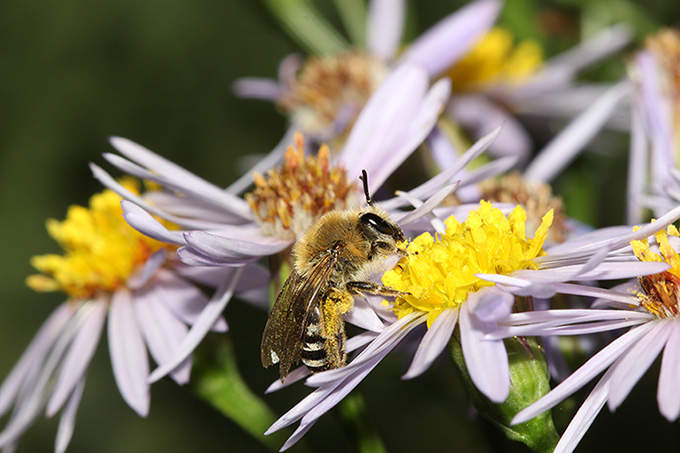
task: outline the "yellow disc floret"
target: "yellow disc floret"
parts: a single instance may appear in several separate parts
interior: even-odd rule
[[[68,210],[66,220],[60,221],[50,218],[46,224],[49,235],[57,241],[64,250],[64,255],[50,254],[32,257],[31,264],[43,274],[28,277],[27,282],[28,286],[37,291],[62,291],[76,299],[92,298],[98,291],[111,292],[123,285],[140,264],[144,263],[151,254],[162,248],[164,244],[142,235],[127,224],[122,215],[121,197],[111,190],[106,190],[91,197],[89,208],[73,205]],[[126,180],[121,183],[129,190],[139,194],[139,186],[133,180]]]
[[[533,259],[544,254],[543,245],[553,218],[552,210],[545,215],[533,239],[525,237],[526,213],[519,205],[507,217],[490,203],[482,201],[479,209],[471,212],[465,222],[461,223],[452,216],[445,221],[446,229],[443,235],[434,238],[428,232],[419,236],[408,245],[408,256],[402,258],[395,268],[384,275],[383,281],[385,285],[410,294],[395,301],[393,310],[400,318],[414,311],[427,312],[429,326],[444,309],[457,307],[466,301],[471,293],[495,284],[481,279],[474,274],[489,273],[508,275],[520,269],[537,269]]]
[[[482,38],[478,42],[475,47],[454,65],[445,75],[451,79],[453,91],[464,92],[478,89],[487,84],[499,82],[508,83],[518,83],[533,75],[543,63],[542,49],[539,44],[533,41],[523,41],[513,47],[513,36],[509,30],[499,27],[494,27]]]
[[[639,277],[639,281],[644,293],[639,293],[638,298],[644,308],[662,318],[675,317],[680,313],[680,306],[678,298],[678,293],[680,289],[680,257],[670,243],[668,236],[680,236],[677,229],[672,225],[665,231],[658,232],[655,236],[661,255],[651,250],[649,243],[645,240],[632,241],[631,245],[636,256],[640,261],[653,262],[665,262],[671,265],[670,269],[661,273]]]

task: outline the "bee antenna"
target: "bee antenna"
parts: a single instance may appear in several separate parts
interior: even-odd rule
[[[372,199],[371,199],[368,187],[368,178],[367,173],[365,169],[362,169],[362,175],[358,178],[363,182],[363,186],[365,197],[366,197],[366,201],[369,206],[372,205]]]

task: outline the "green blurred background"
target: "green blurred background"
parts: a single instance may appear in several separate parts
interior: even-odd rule
[[[278,60],[300,48],[285,34],[260,2],[249,0],[94,1],[72,0],[53,1],[26,0],[0,2],[0,229],[4,239],[3,264],[0,279],[0,378],[4,378],[46,316],[63,300],[59,294],[36,294],[24,286],[31,256],[58,250],[43,228],[47,217],[62,219],[69,204],[84,204],[100,187],[88,170],[90,160],[106,167],[100,153],[111,151],[106,138],[113,135],[127,136],[219,185],[229,185],[244,169],[234,164],[240,156],[266,153],[280,140],[286,122],[268,103],[234,98],[230,84],[240,76],[275,77]],[[227,451],[264,451],[262,447],[232,423],[168,379],[152,386],[151,414],[142,420],[123,403],[113,380],[105,337],[91,365],[70,452]],[[474,416],[454,367],[445,360],[423,377],[406,383],[397,379],[406,368],[408,355],[397,355],[385,361],[363,386],[371,417],[390,451],[525,451],[500,438],[491,427]],[[546,43],[549,54],[574,44],[579,38],[579,27],[590,31],[620,19],[632,22],[639,36],[659,25],[677,25],[680,7],[676,0],[649,0],[644,5],[616,0],[539,2],[518,0],[508,2],[502,18],[520,37],[538,37]],[[655,404],[656,374],[651,372],[614,417],[603,413],[580,447],[583,452],[596,448],[625,450],[676,451],[680,441],[679,427],[660,418]],[[626,169],[625,139],[615,136],[620,148],[583,156],[557,184],[557,190],[567,197],[590,201],[568,209],[584,220],[607,224],[623,222],[623,179],[615,174]],[[259,367],[259,338],[266,314],[237,301],[231,304],[226,314],[240,365],[255,392],[262,392],[277,374]],[[306,444],[310,451],[347,451],[353,448],[330,413],[308,434]],[[411,1],[409,32],[412,36],[465,3],[451,0]],[[56,420],[40,420],[22,439],[18,452],[51,451],[56,431]],[[308,392],[300,386],[266,398],[280,415]],[[550,34],[536,19],[555,12],[567,25],[566,33]],[[596,69],[590,76],[616,78],[624,73],[620,61]],[[620,197],[610,213],[591,193]],[[316,1],[320,9],[332,13],[329,2]],[[210,341],[223,341],[216,335]]]

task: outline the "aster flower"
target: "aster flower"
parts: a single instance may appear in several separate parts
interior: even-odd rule
[[[402,290],[407,288],[412,295],[397,299],[393,308],[396,317],[383,316],[385,327],[346,367],[319,373],[308,378],[305,384],[317,388],[269,428],[268,433],[275,432],[300,420],[300,425],[282,448],[288,448],[300,439],[322,415],[332,408],[363,380],[382,359],[418,325],[427,324],[429,328],[421,341],[413,361],[404,377],[411,378],[424,372],[448,344],[455,326],[459,325],[465,359],[471,378],[480,391],[493,401],[503,401],[507,396],[510,385],[507,356],[502,342],[487,338],[497,328],[497,322],[509,315],[516,295],[548,298],[557,293],[582,294],[588,287],[565,282],[599,279],[617,279],[663,272],[668,268],[668,264],[657,262],[637,262],[634,255],[627,256],[621,253],[631,241],[644,238],[666,227],[680,216],[680,208],[632,233],[622,233],[620,229],[594,232],[543,251],[542,246],[548,231],[552,215],[547,214],[534,239],[525,238],[523,210],[519,207],[506,218],[487,203],[482,203],[478,212],[469,214],[468,219],[462,224],[452,218],[447,221],[450,231],[440,231],[440,241],[424,235],[413,242],[413,253],[384,276],[384,282]],[[462,234],[448,247],[441,246],[454,231]],[[439,267],[465,260],[455,266],[455,272],[445,272]],[[305,376],[294,371],[290,375]]]
[[[680,333],[678,296],[678,277],[680,273],[680,256],[677,251],[679,243],[677,229],[671,225],[664,231],[657,232],[651,242],[647,239],[633,240],[625,253],[636,256],[641,262],[651,262],[665,265],[667,269],[662,272],[644,276],[609,290],[585,287],[578,288],[578,293],[599,298],[590,310],[550,310],[542,312],[514,314],[499,323],[504,326],[493,337],[521,335],[581,335],[631,327],[590,359],[548,394],[516,415],[512,423],[521,423],[551,408],[574,393],[600,374],[604,374],[589,394],[565,431],[555,451],[572,451],[581,439],[605,404],[614,412],[620,405],[663,350],[657,395],[658,406],[662,415],[672,423],[680,416],[680,389],[678,385],[678,348],[680,344]],[[679,214],[677,208],[669,219]]]
[[[142,417],[148,414],[150,401],[147,350],[157,363],[166,361],[204,307],[213,302],[194,282],[214,286],[221,285],[214,298],[227,297],[236,290],[236,271],[232,269],[191,269],[174,259],[174,249],[140,234],[127,225],[121,215],[120,197],[109,189],[91,198],[89,208],[72,205],[64,221],[51,220],[47,222],[48,233],[64,248],[64,255],[49,254],[34,257],[31,262],[41,273],[27,278],[27,285],[38,291],[62,291],[69,298],[51,314],[0,388],[0,415],[14,407],[7,425],[0,435],[0,448],[12,448],[44,409],[49,418],[61,411],[55,451],[65,451],[71,437],[88,367],[106,324],[113,371],[118,388],[125,402]],[[240,290],[255,287],[268,279],[266,271],[253,265],[248,271],[249,278],[240,280]],[[170,374],[176,382],[183,384],[189,380],[191,361],[189,357]],[[220,316],[211,327],[212,331],[225,332],[227,323]],[[130,180],[120,184],[133,194],[138,191],[137,185]]]
[[[677,155],[680,144],[677,131],[680,114],[680,84],[677,73],[677,60],[680,55],[680,33],[676,30],[666,29],[646,38],[644,49],[636,53],[630,65],[630,72],[635,88],[631,131],[629,177],[628,185],[629,217],[631,223],[642,220],[645,208],[651,208],[656,216],[676,206],[680,198],[680,177],[678,176]]]
[[[370,175],[372,191],[377,190],[387,178],[417,147],[431,131],[449,94],[449,82],[444,78],[430,87],[426,70],[417,65],[401,64],[373,95],[359,116],[344,146],[332,161],[327,149],[323,146],[318,155],[305,158],[303,136],[297,137],[293,146],[287,150],[283,166],[255,176],[256,190],[244,200],[205,181],[144,148],[125,139],[113,138],[112,143],[128,160],[112,154],[105,155],[106,159],[122,170],[134,176],[160,184],[168,190],[156,193],[149,202],[126,190],[98,166],[91,165],[95,176],[107,186],[132,202],[123,202],[125,218],[134,228],[157,240],[181,246],[177,252],[181,260],[190,265],[239,267],[263,257],[283,251],[325,211],[351,206],[358,197],[358,190],[350,175],[359,175],[364,168]],[[453,165],[434,178],[400,196],[381,204],[395,214],[403,225],[414,222],[414,226],[452,191],[456,174],[471,160],[485,150],[498,134],[499,128],[482,139]],[[222,305],[212,305],[201,315],[171,359],[151,374],[152,381],[160,378],[180,364],[199,343],[226,304],[224,299]],[[509,168],[514,163],[514,159],[504,159],[477,170],[481,178]],[[429,200],[408,214],[394,211],[410,204],[408,197]],[[170,231],[152,217],[149,212],[179,225],[180,230]],[[366,324],[375,326],[375,317],[368,316]]]
[[[335,31],[330,32],[330,26],[324,22],[323,26],[333,38],[334,45],[320,52],[320,56],[311,56],[303,63],[298,55],[287,57],[279,65],[279,81],[257,78],[244,78],[237,81],[233,89],[240,96],[271,100],[288,115],[294,128],[317,141],[329,141],[346,133],[369,98],[393,70],[404,62],[422,65],[431,79],[438,76],[466,52],[470,47],[494,23],[501,4],[494,0],[482,0],[474,2],[449,15],[413,41],[401,55],[397,56],[404,26],[406,5],[403,0],[372,0],[369,5],[365,28],[366,43],[356,41],[352,47],[343,44]],[[322,31],[308,27],[292,30],[295,35]],[[280,14],[286,14],[285,8],[278,8],[275,4],[271,7]],[[497,123],[483,131],[488,133]]]

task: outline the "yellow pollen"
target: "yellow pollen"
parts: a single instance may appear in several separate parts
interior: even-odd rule
[[[554,213],[554,219],[550,231],[549,241],[555,243],[563,242],[569,232],[564,211],[564,207],[561,197],[553,195],[551,186],[545,183],[525,181],[519,172],[514,172],[502,177],[488,179],[480,184],[481,198],[491,202],[515,204],[520,204],[527,212],[527,222],[526,227],[529,234],[533,234],[540,225],[543,214],[551,209]]]
[[[303,135],[296,132],[293,145],[289,146],[284,156],[284,161],[281,166],[270,170],[264,175],[254,173],[255,190],[244,197],[253,211],[260,226],[265,234],[293,239],[305,232],[321,215],[332,210],[345,209],[355,204],[357,184],[349,182],[344,168],[338,166],[332,167],[330,161],[330,151],[326,145],[321,146],[316,156],[305,156]]]
[[[43,274],[28,276],[27,285],[37,291],[61,291],[76,299],[90,298],[100,291],[111,292],[124,285],[133,272],[153,253],[165,245],[143,235],[127,224],[122,216],[121,197],[111,190],[106,190],[91,197],[89,208],[73,205],[68,209],[66,220],[60,221],[49,219],[46,224],[49,235],[58,242],[64,251],[64,255],[50,254],[35,256],[31,259],[31,264]],[[139,185],[129,178],[120,182],[129,190],[139,194]]]
[[[333,129],[339,116],[348,117],[344,129],[348,130],[356,116],[371,95],[387,75],[388,68],[381,62],[364,52],[354,51],[332,56],[309,58],[300,71],[293,85],[278,101],[279,106],[296,124],[300,124],[304,131],[315,136],[325,136]]]
[[[525,237],[526,212],[518,205],[507,217],[490,203],[482,201],[478,209],[470,213],[466,221],[460,224],[452,215],[445,221],[446,232],[436,239],[428,233],[421,234],[408,245],[408,256],[402,258],[396,267],[384,275],[382,280],[385,285],[410,294],[395,301],[392,309],[400,318],[415,311],[428,313],[428,328],[439,314],[447,308],[455,308],[466,301],[470,293],[495,284],[476,277],[477,273],[490,273],[508,275],[520,269],[537,269],[533,259],[544,254],[543,248],[554,214],[550,210],[544,217],[533,239]]]
[[[670,269],[662,273],[639,277],[638,279],[644,292],[637,295],[642,306],[650,312],[661,318],[676,317],[680,312],[680,306],[677,293],[680,289],[680,256],[671,245],[668,236],[680,236],[677,229],[671,225],[664,231],[658,232],[655,236],[661,255],[651,250],[649,243],[645,240],[632,241],[631,245],[636,256],[640,261],[651,262],[665,262],[671,265]]]
[[[452,90],[459,92],[473,91],[489,84],[502,82],[512,84],[520,83],[534,74],[543,62],[542,49],[538,43],[533,41],[523,41],[513,47],[513,36],[509,30],[499,27],[494,27],[482,38],[478,42],[475,47],[454,65],[445,75],[452,80]]]

